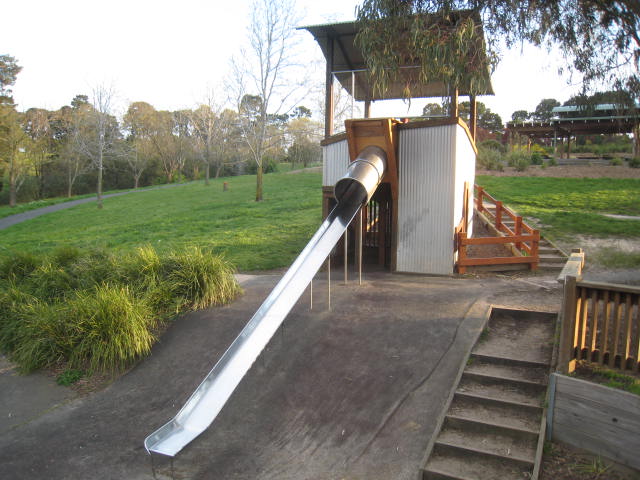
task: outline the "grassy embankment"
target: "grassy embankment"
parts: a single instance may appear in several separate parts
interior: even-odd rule
[[[254,202],[255,176],[243,176],[215,180],[209,187],[199,182],[163,189],[105,199],[103,210],[98,210],[93,202],[45,215],[0,231],[0,254],[23,251],[45,252],[61,245],[89,248],[99,247],[117,251],[129,251],[141,245],[151,245],[161,253],[194,245],[221,254],[241,271],[272,269],[288,265],[305,244],[318,226],[321,218],[320,173],[298,173],[266,175],[264,188],[265,202]],[[223,193],[222,182],[227,181],[230,189]]]
[[[62,382],[77,380],[77,371],[105,372],[121,370],[149,352],[159,328],[178,313],[228,302],[238,294],[239,288],[233,277],[234,266],[216,254],[222,254],[244,270],[273,268],[287,265],[310,237],[320,221],[320,175],[303,173],[292,175],[268,175],[265,180],[265,202],[253,202],[255,176],[228,178],[229,190],[223,193],[222,179],[207,187],[200,183],[105,199],[103,210],[97,210],[94,202],[38,217],[0,232],[0,348],[25,372],[62,363],[68,367],[61,377]]]
[[[617,238],[640,239],[640,220],[608,218],[605,214],[636,216],[640,216],[640,179],[610,179],[527,177],[505,177],[477,176],[476,183],[483,186],[493,197],[499,199],[522,215],[534,220],[540,227],[543,233],[551,239],[575,244],[574,239],[576,235],[600,238]],[[618,252],[613,249],[604,249],[597,253],[597,261],[612,267],[627,267],[640,266],[640,254]]]

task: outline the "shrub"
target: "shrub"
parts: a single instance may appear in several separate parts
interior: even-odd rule
[[[3,257],[0,263],[0,278],[10,280],[20,280],[28,275],[37,268],[41,261],[39,257],[33,254],[26,252],[18,252]]]
[[[547,165],[550,166],[557,166],[558,164],[557,160],[553,157],[552,157],[548,160]]]
[[[195,309],[226,303],[235,297],[240,291],[239,286],[233,275],[234,268],[219,256],[203,252],[199,247],[190,247],[183,252],[173,253],[168,257],[164,266],[164,274],[169,287],[173,293],[174,298],[180,298],[186,308]]]
[[[498,141],[494,139],[488,139],[478,143],[478,149],[486,149],[493,150],[497,151],[501,153],[505,153],[505,146],[503,145]]]
[[[543,164],[543,160],[542,156],[539,152],[535,152],[531,154],[530,160],[532,165],[541,165]]]
[[[478,164],[481,168],[488,170],[496,170],[501,171],[503,170],[502,155],[500,151],[490,148],[480,147],[478,150],[478,154],[477,158]]]
[[[233,275],[233,267],[221,258],[194,247],[160,256],[153,247],[145,246],[125,255],[114,255],[102,250],[79,251],[72,248],[61,249],[43,258],[20,253],[0,260],[0,351],[5,352],[25,373],[61,361],[68,361],[71,367],[86,368],[90,371],[112,371],[124,368],[149,351],[155,339],[153,333],[159,323],[170,314],[225,303],[232,299],[241,291]]]
[[[640,157],[633,157],[635,158],[631,158],[628,162],[629,167],[634,168],[640,168]]]
[[[622,161],[620,158],[611,158],[610,162],[609,160],[609,165],[614,166],[621,166],[623,162]]]
[[[516,171],[525,171],[531,163],[531,160],[528,154],[523,151],[516,150],[508,154],[507,158],[508,164],[516,169]]]
[[[68,312],[70,323],[76,325],[80,333],[78,341],[69,356],[70,364],[76,367],[88,366],[88,371],[115,371],[123,369],[129,365],[136,359],[149,352],[154,340],[152,329],[154,324],[152,312],[146,302],[136,299],[128,287],[104,284],[96,287],[93,291],[78,291],[76,297],[69,305]]]

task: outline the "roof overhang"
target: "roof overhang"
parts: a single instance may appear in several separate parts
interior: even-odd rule
[[[357,22],[344,22],[340,23],[299,27],[310,32],[318,43],[333,74],[344,88],[358,101],[392,99],[400,99],[404,98],[403,92],[408,81],[412,84],[412,97],[416,98],[431,97],[443,97],[451,95],[451,88],[441,81],[421,83],[414,80],[418,78],[420,66],[414,65],[401,65],[398,79],[390,84],[384,95],[375,95],[369,77],[366,65],[361,51],[355,46],[354,41],[359,30]],[[490,81],[489,68],[487,64],[486,73],[486,82],[487,88],[478,95],[493,95],[494,91]],[[460,85],[457,90],[459,95],[469,95],[468,85]],[[484,35],[481,29],[476,41],[484,43]],[[462,15],[478,15],[471,12],[458,12]],[[479,15],[477,21],[480,26]]]

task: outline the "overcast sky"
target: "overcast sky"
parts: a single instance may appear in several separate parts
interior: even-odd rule
[[[171,1],[159,0],[111,0],[107,2],[81,0],[12,0],[2,5],[3,24],[0,30],[0,54],[14,55],[23,68],[13,89],[20,110],[36,107],[55,109],[68,104],[76,94],[90,94],[92,87],[101,83],[114,84],[122,109],[131,101],[146,101],[158,109],[191,108],[206,96],[208,89],[221,86],[228,71],[229,58],[238,51],[237,43],[245,38],[250,1],[192,0]],[[559,76],[552,56],[532,48],[507,52],[492,79],[496,96],[478,98],[507,121],[515,109],[533,110],[542,98],[555,98],[562,102],[578,90]],[[353,20],[357,0],[297,0],[301,13],[301,25]],[[391,106],[373,105],[372,115],[407,115],[407,107],[397,103]],[[321,51],[307,32],[300,46],[306,58],[322,58]],[[414,99],[411,114],[421,111],[423,105],[432,100]],[[317,105],[308,100],[307,106],[317,111]],[[320,70],[318,83],[323,84],[324,76]]]

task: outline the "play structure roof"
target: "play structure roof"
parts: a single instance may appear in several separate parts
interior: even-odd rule
[[[311,33],[321,48],[327,62],[333,74],[344,88],[358,101],[390,99],[402,99],[407,78],[418,75],[419,65],[402,65],[399,78],[391,84],[384,96],[374,95],[369,79],[366,65],[362,53],[353,43],[358,32],[358,24],[354,22],[337,23],[300,27]],[[411,82],[417,85],[412,88],[412,96],[416,98],[429,97],[442,97],[452,95],[449,86],[440,81],[425,83]],[[481,95],[494,95],[490,79],[489,68],[487,64],[486,72],[487,88]],[[468,85],[459,85],[458,90],[459,95],[469,95]],[[477,42],[485,42],[481,29]]]

